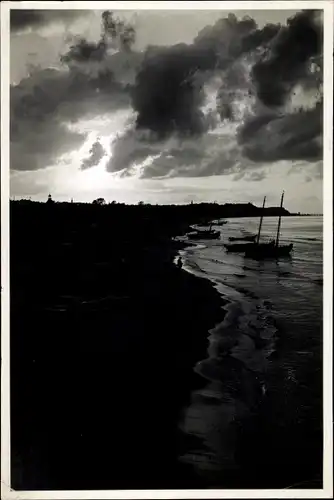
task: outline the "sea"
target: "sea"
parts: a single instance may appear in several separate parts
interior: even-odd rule
[[[322,434],[323,262],[323,221],[321,216],[297,217],[291,216],[282,218],[280,243],[293,243],[292,257],[273,261],[258,261],[246,258],[241,254],[227,252],[224,246],[231,238],[257,233],[259,220],[254,218],[227,219],[227,224],[215,228],[221,232],[220,240],[203,240],[181,251],[184,269],[192,274],[209,279],[222,296],[226,313],[223,323],[215,324],[208,334],[207,356],[198,362],[194,369],[201,379],[201,384],[192,394],[180,424],[185,441],[179,460],[192,468],[195,474],[211,487],[316,488],[322,487]],[[268,241],[276,237],[277,219],[268,217],[263,220],[261,240]]]

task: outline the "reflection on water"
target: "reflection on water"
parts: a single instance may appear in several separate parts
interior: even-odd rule
[[[312,479],[320,475],[321,438],[322,297],[322,217],[291,217],[282,219],[281,243],[294,243],[292,258],[276,261],[253,261],[238,254],[226,253],[223,246],[229,238],[257,231],[258,219],[232,219],[224,226],[219,228],[222,234],[221,240],[204,242],[183,252],[184,265],[189,271],[212,280],[228,301],[226,319],[209,332],[208,357],[194,368],[207,381],[204,388],[193,393],[191,403],[187,409],[182,427],[185,434],[195,437],[196,446],[185,451],[180,460],[192,465],[196,472],[218,486],[228,484],[228,478],[244,476],[245,481],[255,481],[253,472],[258,468],[268,477],[268,487],[284,487],[285,483],[303,481],[305,475]],[[263,239],[275,238],[277,219],[265,218],[263,225]]]

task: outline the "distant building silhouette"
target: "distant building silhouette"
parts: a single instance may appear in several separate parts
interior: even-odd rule
[[[55,202],[53,200],[51,194],[48,195],[47,203],[50,204]]]

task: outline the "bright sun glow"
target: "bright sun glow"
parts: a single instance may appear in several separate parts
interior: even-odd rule
[[[123,110],[112,114],[112,116],[106,115],[84,120],[74,124],[68,124],[67,126],[71,131],[86,134],[86,140],[80,148],[72,152],[66,156],[66,162],[70,164],[71,174],[75,180],[76,187],[82,191],[92,191],[97,193],[104,190],[109,186],[116,189],[121,187],[128,179],[120,179],[119,175],[107,171],[107,165],[112,156],[112,142],[120,132],[122,133],[127,129],[133,118],[133,112],[128,110]],[[82,162],[90,157],[92,145],[98,141],[101,145],[105,153],[97,165],[86,169],[81,169]]]

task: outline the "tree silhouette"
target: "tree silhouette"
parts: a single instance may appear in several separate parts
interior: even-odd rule
[[[105,205],[106,202],[104,198],[98,198],[94,200],[93,203],[93,204],[100,205]]]

